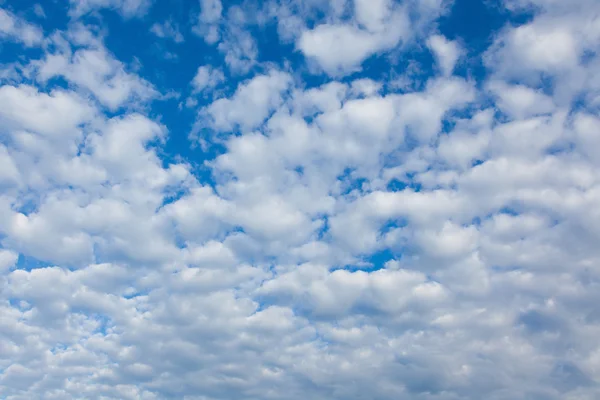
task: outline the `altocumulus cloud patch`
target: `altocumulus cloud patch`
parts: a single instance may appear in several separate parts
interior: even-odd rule
[[[227,399],[584,400],[600,399],[600,28],[600,3],[594,0],[505,0],[492,3],[463,0],[222,1],[218,0],[61,0],[50,2],[3,0],[0,5],[0,397],[4,399],[152,399],[223,400]]]

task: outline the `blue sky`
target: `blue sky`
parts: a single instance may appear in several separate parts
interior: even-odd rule
[[[600,211],[600,55],[599,3],[593,0],[331,0],[226,1],[222,0],[0,0],[0,399],[234,399],[583,400],[600,398],[600,295]]]

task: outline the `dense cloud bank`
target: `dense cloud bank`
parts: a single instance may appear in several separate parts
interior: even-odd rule
[[[0,16],[0,397],[8,400],[51,399],[224,399],[591,400],[600,398],[600,3],[593,0],[508,0],[480,7],[498,28],[487,32],[460,30],[460,24],[488,23],[456,18],[467,0],[370,0],[336,1],[296,0],[253,2],[134,0],[64,0],[40,4],[4,0]]]

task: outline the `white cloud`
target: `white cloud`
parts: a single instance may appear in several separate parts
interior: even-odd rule
[[[9,39],[15,41],[22,42],[26,47],[38,46],[42,43],[44,36],[43,31],[39,27],[28,22],[16,16],[10,12],[4,9],[0,9],[0,39]]]
[[[257,64],[258,48],[256,41],[250,30],[257,22],[258,17],[252,14],[253,8],[245,9],[236,5],[229,7],[223,17],[223,7],[220,0],[201,0],[201,12],[198,18],[198,23],[192,28],[193,32],[202,37],[207,44],[216,45],[219,52],[225,56],[225,63],[233,75],[245,75]]]
[[[18,257],[18,253],[6,250],[0,250],[0,271],[4,272],[15,265],[17,261]]]
[[[577,64],[577,60],[579,51],[579,45],[572,32],[562,27],[557,29],[539,24],[533,23],[515,28],[508,33],[506,39],[506,52],[511,52],[504,58],[507,69],[512,62],[513,68],[518,66],[525,65],[534,70],[549,71],[559,70],[572,67]]]
[[[191,138],[219,148],[203,148],[190,163],[168,153],[174,148],[167,127],[161,123],[160,107],[144,109],[140,104],[153,98],[153,86],[117,60],[94,31],[79,25],[49,38],[42,60],[27,60],[0,89],[0,394],[8,399],[55,398],[155,399],[436,399],[598,399],[599,334],[600,190],[600,120],[592,103],[597,65],[593,26],[572,21],[588,21],[587,11],[552,0],[531,0],[541,8],[526,25],[507,26],[487,54],[488,74],[467,79],[451,76],[456,57],[454,44],[428,31],[410,34],[438,54],[440,71],[401,91],[390,89],[389,77],[376,77],[364,70],[359,79],[304,78],[294,63],[285,73],[271,64],[253,64],[261,73],[218,91],[220,98],[202,104],[195,123],[201,131]],[[368,45],[357,55],[318,53],[317,62],[340,74],[359,68],[363,58],[380,51],[391,3],[296,4],[285,4],[299,16],[326,13],[325,20],[303,21],[297,35],[321,34],[333,26],[345,35],[366,35]],[[223,80],[222,66],[202,64],[191,84],[194,90],[208,90]],[[562,60],[535,46],[570,36],[577,48],[567,51],[556,45]],[[410,6],[437,16],[441,1],[407,2]],[[250,12],[227,16],[249,36]],[[166,124],[180,115],[163,115]]]
[[[331,75],[344,74],[358,69],[363,60],[376,53],[395,47],[403,38],[407,38],[410,31],[410,25],[408,17],[404,9],[397,7],[387,17],[383,23],[379,26],[378,16],[358,14],[357,18],[364,19],[363,24],[367,24],[367,30],[350,24],[321,24],[313,29],[304,31],[297,41],[297,47],[308,59],[314,59],[323,70]],[[361,7],[360,12],[364,12]]]
[[[392,10],[392,3],[388,0],[378,0],[374,1],[360,0],[354,0],[355,13],[357,22],[363,26],[368,30],[372,32],[376,32],[384,28],[385,20]]]
[[[220,0],[200,0],[201,6],[201,12],[199,17],[200,21],[208,23],[213,23],[218,22],[221,17],[223,7]]]
[[[82,48],[72,53],[70,48],[54,53],[47,53],[45,58],[33,63],[36,69],[37,79],[41,82],[46,82],[55,77],[62,77],[75,84],[93,95],[100,103],[113,110],[118,109],[126,103],[138,101],[143,102],[158,96],[158,93],[149,82],[126,70],[125,65],[119,61],[100,43],[86,30],[77,30],[71,33],[80,43],[91,47]]]
[[[185,40],[179,29],[177,25],[171,20],[167,20],[161,24],[157,23],[153,24],[150,30],[153,34],[160,38],[167,38],[172,40],[177,43],[181,43]]]
[[[551,113],[556,108],[553,102],[552,98],[540,92],[522,85],[508,85],[502,82],[490,82],[488,87],[498,98],[497,102],[499,109],[506,113],[512,118],[520,119],[541,114]]]
[[[456,42],[447,40],[446,38],[440,35],[433,35],[428,39],[427,44],[434,54],[442,74],[446,76],[451,75],[459,58],[461,55],[461,49]]]
[[[217,86],[225,80],[224,74],[220,69],[216,69],[209,65],[204,66],[200,66],[197,70],[196,74],[191,82],[194,92],[201,92],[215,88]]]
[[[108,8],[117,10],[124,18],[141,17],[146,13],[152,4],[152,0],[69,0],[70,4],[69,15],[76,18],[80,17],[88,13],[98,9]]]
[[[256,63],[258,56],[258,50],[255,40],[249,32],[239,27],[231,26],[227,36],[219,43],[218,48],[225,56],[225,62],[232,72],[236,74],[246,74]]]
[[[296,20],[286,14],[285,8],[279,10],[278,18],[280,34],[284,40],[295,39],[297,49],[301,51],[307,59],[313,62],[322,70],[331,76],[343,76],[361,69],[362,62],[372,56],[392,51],[397,52],[407,48],[415,38],[421,38],[430,28],[430,24],[445,10],[440,0],[424,1],[407,1],[402,3],[386,0],[367,1],[363,0],[333,2],[328,9],[320,10],[327,18],[318,19],[316,23],[308,25]],[[318,5],[308,3],[314,8],[318,10]],[[349,10],[352,11],[350,19],[347,15]]]
[[[78,126],[83,123],[90,120],[95,111],[79,97],[70,92],[58,90],[54,91],[49,94],[41,93],[33,86],[22,85],[18,87],[8,86],[0,86],[0,116],[4,130],[12,131],[21,129],[42,134],[48,138],[77,137],[79,133]],[[36,118],[31,118],[32,113]]]
[[[355,67],[368,56],[375,52],[379,43],[378,38],[368,32],[362,31],[354,27],[341,25],[321,25],[314,29],[303,33],[298,42],[299,49],[308,57],[315,58],[319,62],[323,69],[331,74],[338,73],[349,69]]]
[[[291,77],[287,74],[277,71],[271,71],[270,74],[258,76],[239,86],[234,95],[231,99],[222,98],[217,100],[208,106],[204,111],[211,119],[210,125],[216,129],[226,131],[238,126],[243,130],[249,130],[255,128],[265,120],[273,110],[281,104],[283,100],[282,95],[291,83]]]
[[[33,6],[33,10],[36,16],[40,18],[46,18],[46,15],[44,10],[41,4],[37,3]]]
[[[566,105],[582,94],[591,99],[598,95],[599,87],[595,69],[589,67],[598,60],[591,55],[596,54],[600,32],[595,25],[594,16],[600,9],[596,3],[585,0],[580,0],[569,4],[553,1],[539,1],[511,1],[506,4],[519,10],[528,7],[536,11],[536,18],[526,24],[508,28],[498,37],[484,59],[489,67],[499,78],[516,80],[538,88],[551,79],[555,94],[554,102],[560,105]]]
[[[203,37],[208,44],[213,44],[220,40],[220,31],[219,27],[222,19],[223,6],[220,0],[200,0],[201,11],[198,17],[198,24],[194,27],[194,31],[198,34]]]

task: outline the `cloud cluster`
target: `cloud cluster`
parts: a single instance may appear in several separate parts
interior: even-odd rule
[[[310,0],[229,6],[219,1],[200,1],[191,32],[200,36],[218,63],[194,55],[192,74],[181,91],[190,93],[188,105],[195,113],[187,132],[170,131],[169,120],[153,105],[162,90],[114,55],[95,22],[79,20],[87,11],[111,8],[128,17],[152,11],[151,2],[71,0],[69,25],[50,32],[23,20],[16,11],[0,10],[0,40],[39,47],[39,54],[18,60],[2,59],[0,78],[0,397],[8,399],[311,399],[502,400],[515,399],[590,400],[600,397],[600,154],[600,44],[595,1],[504,0],[502,13],[532,12],[525,23],[504,25],[482,54],[473,55],[461,39],[451,39],[437,30],[435,21],[451,9],[444,1],[335,1],[328,5]],[[370,71],[364,63],[383,55],[416,58],[415,47],[429,54],[421,77],[399,89],[393,76]],[[148,33],[188,45],[184,22],[162,14],[160,21],[146,20]],[[200,143],[203,160],[165,154],[171,138],[184,136],[193,150]],[[473,57],[486,72],[458,74],[457,64],[475,65]],[[261,59],[263,53],[273,57],[273,45],[287,52],[279,61]],[[274,35],[264,45],[264,31]]]

